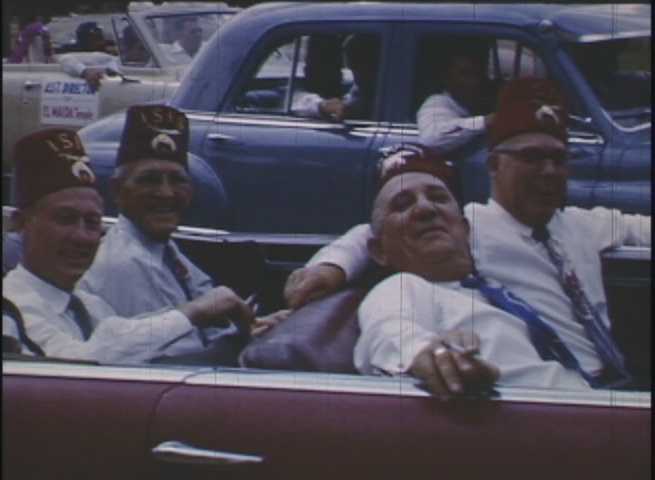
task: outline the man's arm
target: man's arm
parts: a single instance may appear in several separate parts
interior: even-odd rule
[[[417,113],[417,119],[420,141],[424,146],[437,147],[444,150],[452,150],[471,141],[484,133],[486,128],[493,120],[493,114],[485,116],[463,116],[463,112],[459,112],[449,103],[453,102],[445,95],[433,95],[426,100]]]
[[[368,224],[362,224],[354,227],[345,234],[320,250],[309,260],[305,267],[292,272],[284,288],[284,296],[290,308],[298,308],[305,304],[328,295],[337,291],[347,283],[359,277],[371,263],[367,247],[367,242],[370,235],[370,228]]]
[[[94,90],[98,88],[101,80],[106,72],[121,72],[116,57],[102,52],[84,52],[82,53],[71,53],[60,55],[58,60],[64,72],[71,76],[85,79]]]
[[[597,207],[589,210],[572,207],[568,208],[575,215],[580,225],[584,225],[586,237],[599,242],[599,250],[624,246],[638,246],[651,247],[651,217],[637,214],[623,214],[620,210]]]
[[[143,363],[165,353],[165,348],[193,331],[193,327],[200,328],[223,325],[229,321],[244,324],[248,329],[254,322],[254,313],[234,292],[224,287],[218,287],[179,307],[133,318],[120,317],[115,315],[112,308],[99,297],[80,294],[84,304],[94,317],[100,320],[89,339],[85,341],[74,338],[48,321],[38,307],[26,306],[21,308],[30,337],[35,342],[41,346],[47,356],[72,359],[95,360],[104,363]]]
[[[433,285],[411,274],[397,274],[381,283],[372,290],[361,305],[358,314],[361,330],[361,335],[355,348],[354,361],[356,368],[364,373],[382,373],[394,375],[408,373],[423,381],[428,390],[438,396],[445,399],[455,395],[485,390],[498,379],[499,372],[496,367],[476,357],[480,344],[477,335],[468,329],[448,328],[444,324],[440,307],[433,302],[434,291]]]

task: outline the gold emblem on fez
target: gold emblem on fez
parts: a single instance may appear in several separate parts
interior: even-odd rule
[[[175,141],[171,137],[165,133],[160,133],[152,139],[151,144],[152,149],[157,153],[172,153],[176,152],[177,148]]]
[[[552,105],[541,105],[535,112],[535,116],[537,120],[541,123],[546,123],[549,119],[557,126],[560,122],[559,116],[556,111],[561,109],[560,107]]]
[[[71,162],[71,172],[81,183],[88,184],[93,184],[95,181],[95,175],[88,165],[90,161],[88,156],[78,156],[62,153],[61,152],[60,157]]]

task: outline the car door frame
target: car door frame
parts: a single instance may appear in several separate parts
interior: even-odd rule
[[[354,33],[377,33],[381,39],[381,61],[378,71],[378,88],[376,94],[374,117],[379,117],[389,85],[387,72],[390,64],[389,55],[384,55],[390,44],[390,34],[393,22],[386,21],[362,22],[346,20],[327,25],[316,22],[300,22],[283,24],[262,35],[254,45],[235,75],[218,110],[211,120],[201,155],[209,160],[220,173],[222,158],[216,156],[216,151],[210,152],[206,149],[215,149],[221,146],[212,147],[211,142],[222,144],[226,148],[235,140],[233,135],[222,131],[221,126],[226,130],[240,127],[257,126],[267,128],[294,129],[300,136],[304,130],[318,136],[323,132],[340,136],[347,142],[347,138],[355,139],[363,137],[369,139],[357,166],[358,176],[361,176],[361,188],[355,208],[358,213],[342,228],[367,220],[372,192],[374,188],[378,149],[387,130],[387,126],[381,120],[347,120],[338,124],[320,119],[310,119],[283,114],[279,116],[265,113],[242,113],[234,112],[236,100],[244,83],[252,77],[261,63],[271,51],[269,47],[287,38],[291,39],[310,34],[343,32]],[[329,165],[329,160],[323,160],[324,154],[320,154],[311,162]],[[208,115],[194,113],[194,119],[208,121]],[[308,148],[300,140],[298,146]],[[351,180],[359,183],[358,177]],[[229,190],[229,182],[224,182]],[[331,233],[326,231],[317,233]]]
[[[380,377],[304,372],[288,372],[218,368],[85,366],[3,360],[3,391],[8,409],[3,408],[4,452],[10,462],[2,468],[9,474],[31,462],[31,471],[46,467],[41,462],[61,459],[29,448],[45,444],[43,434],[79,430],[55,448],[73,478],[87,478],[80,465],[97,468],[97,478],[110,478],[112,473],[139,472],[142,478],[213,478],[217,475],[233,474],[235,478],[309,478],[325,479],[340,475],[375,473],[377,479],[396,479],[403,473],[428,475],[438,472],[465,478],[477,478],[492,471],[503,471],[506,478],[573,478],[577,476],[646,478],[650,467],[650,392],[589,391],[575,392],[498,388],[495,396],[463,398],[456,402],[443,402],[425,393],[411,377]],[[87,404],[104,397],[105,405],[116,405],[115,418],[104,408],[105,419],[89,420],[93,407]],[[122,437],[120,429],[140,413],[139,438]],[[76,451],[75,439],[92,439],[93,446],[79,449],[91,456],[75,462],[69,452]],[[128,439],[130,454],[121,461],[119,444]],[[10,393],[20,388],[27,389],[20,406]],[[103,433],[92,430],[103,421],[116,423]],[[31,413],[29,399],[41,404],[42,409]],[[21,423],[21,413],[35,416],[28,424]],[[49,415],[54,417],[46,428],[37,428]],[[102,458],[114,460],[103,467]],[[179,442],[173,450],[169,442]],[[50,389],[39,389],[45,382]]]

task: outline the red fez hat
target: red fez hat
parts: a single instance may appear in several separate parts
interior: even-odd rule
[[[143,159],[157,159],[174,161],[186,167],[189,136],[188,121],[185,114],[171,107],[160,105],[147,106],[133,106],[128,109],[120,146],[118,151],[117,166],[137,161]]]
[[[18,208],[28,207],[46,195],[66,188],[83,187],[90,187],[95,188],[95,176],[90,167],[89,159],[77,134],[71,130],[55,128],[40,131],[22,138],[16,143],[14,152],[16,201]]]
[[[499,95],[498,106],[493,123],[488,130],[489,147],[490,149],[509,138],[524,133],[541,132],[552,136],[567,144],[567,127],[568,111],[565,99],[554,82],[544,79],[526,77],[510,81],[504,86]]]
[[[455,187],[456,173],[452,163],[441,153],[418,144],[402,144],[390,148],[379,161],[378,165],[379,179],[379,190],[392,178],[403,173],[414,172],[428,173],[442,180],[451,191],[455,193]]]

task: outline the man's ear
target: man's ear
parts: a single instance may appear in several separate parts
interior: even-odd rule
[[[387,257],[384,251],[382,243],[380,238],[373,236],[368,239],[367,243],[367,247],[370,255],[379,265],[384,267],[388,266]]]

